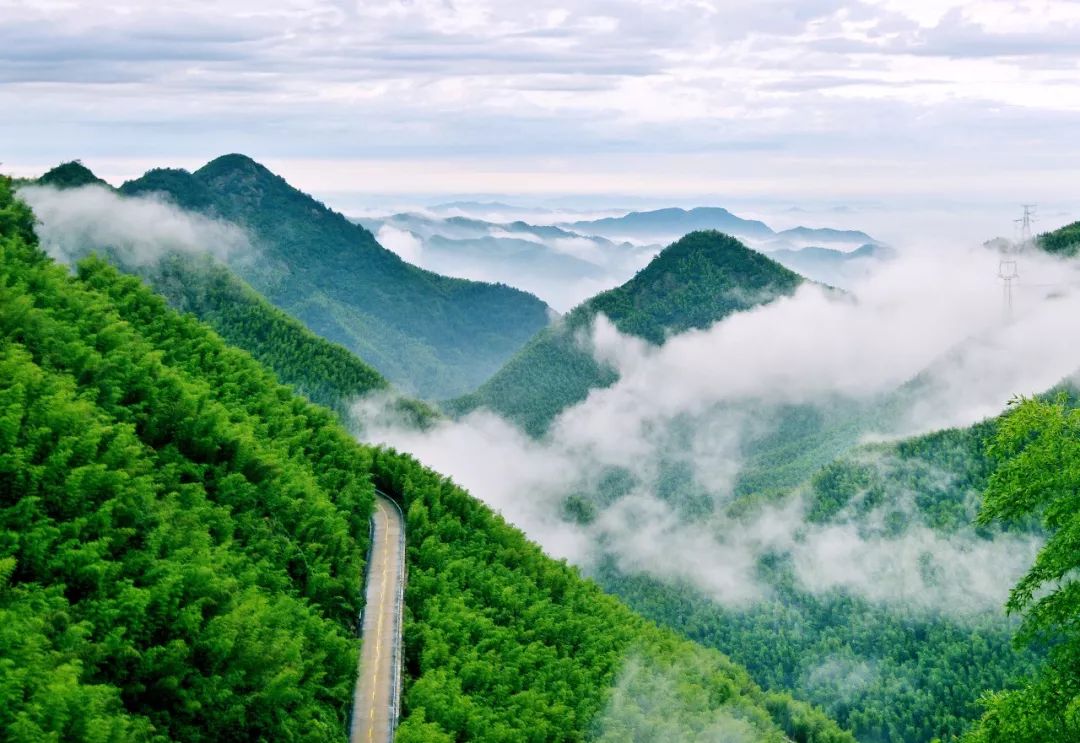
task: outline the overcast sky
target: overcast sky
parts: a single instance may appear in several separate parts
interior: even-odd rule
[[[238,150],[265,162],[305,189],[313,192],[416,193],[608,194],[679,199],[693,196],[861,199],[932,198],[978,201],[1071,200],[1080,163],[1080,2],[955,2],[951,0],[573,0],[350,0],[157,0],[0,0],[0,158],[6,171],[28,174],[77,156],[105,177],[119,181],[153,165],[197,166],[216,155]]]

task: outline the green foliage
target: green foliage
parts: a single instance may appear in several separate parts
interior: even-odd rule
[[[632,659],[648,658],[662,673],[689,729],[707,730],[719,720],[757,741],[852,743],[852,738],[816,711],[781,694],[765,693],[727,659],[649,624],[562,563],[551,559],[478,501],[406,456],[360,446],[347,435],[332,412],[299,399],[247,354],[228,346],[194,316],[175,313],[136,277],[124,276],[98,258],[82,262],[75,277],[48,261],[30,240],[32,215],[12,200],[9,182],[0,183],[0,356],[0,731],[14,740],[130,741],[343,740],[356,668],[355,624],[372,501],[371,477],[400,498],[407,512],[409,578],[405,638],[406,686],[400,741],[578,741],[598,737]],[[662,710],[645,707],[644,730],[660,729]],[[617,709],[641,719],[624,694]]]
[[[1044,250],[1050,253],[1066,256],[1075,256],[1080,250],[1080,222],[1075,222],[1048,233],[1040,234],[1036,240],[1036,244]]]
[[[644,576],[628,576],[606,563],[597,574],[602,586],[623,599],[638,612],[705,645],[721,649],[749,670],[757,682],[769,689],[785,689],[818,706],[864,741],[907,743],[959,737],[979,715],[979,698],[987,689],[1008,689],[1034,669],[1042,656],[1042,647],[1013,649],[1014,624],[995,616],[950,617],[884,606],[839,592],[816,595],[800,589],[786,561],[769,557],[759,567],[759,580],[772,591],[768,599],[745,607],[727,608],[688,586],[665,584]],[[948,430],[893,443],[864,445],[819,468],[806,487],[807,518],[810,523],[862,523],[870,514],[895,536],[915,524],[948,534],[971,527],[996,464],[985,450],[1000,425],[995,419],[968,428]],[[980,535],[1037,528],[1029,516],[1004,525],[980,524]],[[754,508],[756,501],[743,499],[731,511]]]
[[[237,260],[230,265],[261,294],[316,333],[358,355],[407,392],[433,399],[451,397],[475,388],[548,323],[548,309],[538,298],[510,287],[444,277],[412,266],[378,244],[368,231],[297,190],[259,164],[238,154],[218,158],[194,173],[177,170],[153,170],[140,179],[123,184],[122,194],[163,193],[181,206],[234,222],[249,230],[259,252],[258,260]]]
[[[95,175],[77,159],[60,165],[47,172],[36,181],[37,185],[50,186],[61,189],[70,188],[75,188],[88,185],[102,186],[111,190],[112,186]]]
[[[375,391],[388,390],[389,385],[381,375],[344,348],[323,339],[310,331],[299,322],[271,305],[230,271],[207,256],[173,254],[166,256],[154,265],[135,270],[177,310],[190,313],[209,325],[228,343],[248,351],[261,363],[275,372],[279,379],[313,402],[342,412],[344,406],[354,399]]]
[[[407,715],[398,732],[402,741],[476,740],[489,741],[655,740],[651,733],[672,730],[672,712],[679,711],[678,730],[715,731],[722,724],[746,733],[748,741],[784,741],[850,743],[853,739],[819,712],[780,693],[764,693],[743,670],[715,651],[706,651],[641,619],[564,563],[549,559],[520,533],[457,487],[402,455],[383,450],[375,456],[375,482],[387,492],[400,493],[407,516],[409,581],[406,593],[405,657],[407,682],[403,701]],[[657,686],[674,709],[637,696],[636,689]],[[636,737],[623,737],[629,725],[637,730]]]
[[[600,294],[571,311],[556,325],[541,332],[476,392],[450,403],[448,408],[458,413],[485,406],[519,423],[534,436],[543,433],[560,411],[586,398],[590,389],[609,386],[618,379],[614,370],[598,363],[584,345],[584,337],[597,315],[605,314],[620,331],[660,345],[670,336],[693,328],[706,328],[725,316],[794,292],[802,278],[731,237],[714,231],[692,232],[664,250],[626,284]]]
[[[1018,640],[1051,643],[1049,658],[1021,689],[989,695],[985,700],[987,711],[977,727],[965,740],[971,743],[1065,741],[1080,740],[1080,582],[1076,578],[1080,557],[1080,412],[1063,396],[1053,400],[1025,399],[1017,401],[1001,422],[989,452],[1001,463],[991,478],[979,519],[985,524],[995,521],[1015,522],[1037,516],[1049,536],[1031,568],[1010,593],[1007,609],[1024,617]]]
[[[20,740],[342,740],[355,675],[356,643],[353,634],[372,498],[366,452],[354,446],[330,413],[298,400],[246,354],[229,348],[197,321],[171,312],[136,279],[122,277],[100,262],[87,263],[73,279],[24,239],[29,215],[11,202],[10,187],[0,182],[1,213],[22,213],[17,229],[0,234],[0,574],[0,647],[0,728]]]
[[[1011,647],[1012,628],[997,618],[951,620],[946,616],[909,614],[840,593],[818,596],[798,590],[784,566],[772,566],[772,598],[741,608],[725,608],[688,586],[673,586],[642,576],[627,576],[608,565],[597,574],[602,586],[627,602],[634,610],[706,646],[722,649],[767,689],[785,691],[816,705],[862,741],[925,742],[937,737],[949,739],[963,732],[978,713],[978,699],[985,689],[1002,689],[1035,666],[1035,653],[1016,653]]]

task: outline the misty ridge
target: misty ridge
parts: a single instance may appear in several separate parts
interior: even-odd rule
[[[72,264],[92,250],[109,250],[120,263],[137,267],[151,266],[168,254],[208,255],[222,262],[251,262],[256,258],[257,251],[248,232],[234,223],[201,215],[179,208],[162,195],[148,194],[137,198],[125,197],[103,186],[91,185],[61,190],[52,186],[29,185],[19,189],[19,194],[33,209],[37,218],[39,238],[48,254],[59,262]]]
[[[912,245],[844,294],[810,283],[761,307],[734,314],[709,328],[679,334],[659,347],[620,333],[603,317],[597,318],[584,344],[599,362],[618,371],[618,382],[561,413],[544,436],[536,440],[485,409],[417,431],[394,422],[377,397],[356,404],[363,439],[409,452],[470,490],[551,551],[589,570],[607,555],[623,570],[692,584],[723,605],[738,607],[768,598],[772,589],[759,575],[759,561],[767,556],[786,555],[802,588],[818,594],[841,590],[896,607],[962,617],[985,612],[1000,614],[1008,589],[1030,563],[1042,540],[1034,533],[978,534],[970,524],[945,532],[920,523],[911,491],[893,491],[880,508],[836,514],[828,523],[809,522],[808,474],[785,488],[786,495],[747,505],[740,501],[739,480],[753,464],[753,449],[783,426],[792,409],[813,410],[842,433],[836,446],[817,465],[855,446],[910,437],[943,428],[967,426],[1001,412],[1012,396],[1039,394],[1072,377],[1080,367],[1073,318],[1080,309],[1076,265],[1034,251],[1024,254],[1014,314],[1005,318],[995,251],[951,245]],[[972,492],[967,510],[973,518],[979,494]],[[586,518],[572,507],[585,502]]]

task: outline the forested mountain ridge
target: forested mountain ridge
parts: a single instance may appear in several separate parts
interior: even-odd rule
[[[615,371],[598,363],[581,344],[579,334],[586,331],[599,313],[607,316],[621,332],[639,337],[657,345],[669,336],[693,328],[706,328],[723,317],[793,292],[802,281],[801,277],[733,238],[713,230],[690,233],[666,248],[626,284],[593,297],[563,317],[560,323],[540,332],[516,356],[472,394],[451,403],[450,408],[459,412],[487,407],[523,425],[533,435],[541,434],[560,411],[584,399],[590,389],[611,385],[617,378]]]
[[[123,250],[107,245],[85,245],[80,253],[95,252],[123,271],[140,276],[176,310],[191,313],[208,324],[230,344],[246,350],[275,373],[281,381],[312,401],[343,414],[353,401],[372,392],[390,390],[390,384],[378,372],[343,347],[315,334],[298,321],[271,304],[210,253],[194,254],[178,251],[167,252],[154,261],[143,261]],[[80,163],[73,170],[66,165],[50,171],[36,182],[60,188],[75,188],[103,183]],[[397,407],[422,421],[435,413],[423,404],[402,399]],[[80,177],[69,177],[72,171]],[[167,177],[167,171],[157,171]]]
[[[1073,256],[1080,252],[1080,222],[1075,222],[1050,232],[1039,235],[1036,239],[1036,245],[1049,253],[1069,256]]]
[[[249,355],[230,347],[193,316],[177,314],[140,282],[91,257],[71,276],[34,245],[32,217],[0,179],[0,627],[0,713],[0,729],[19,740],[344,740],[356,658],[355,622],[374,480],[406,506],[410,581],[406,598],[404,717],[398,741],[555,741],[653,739],[723,735],[751,742],[850,743],[853,739],[820,713],[779,693],[763,693],[738,666],[636,616],[563,563],[552,560],[474,498],[406,456],[358,445],[329,411],[297,398]],[[659,689],[663,705],[647,706]]]
[[[318,334],[351,350],[407,392],[438,400],[474,389],[550,320],[548,308],[538,298],[510,287],[445,277],[414,267],[378,244],[370,232],[293,187],[250,158],[226,154],[193,173],[159,168],[121,186],[124,195],[161,193],[180,206],[238,224],[250,232],[259,253],[258,261],[236,261],[230,265],[257,291]]]
[[[91,170],[78,161],[71,161],[55,167],[36,180],[36,184],[61,188],[75,188],[90,185],[94,185],[112,189],[112,186],[102,179],[98,178]]]

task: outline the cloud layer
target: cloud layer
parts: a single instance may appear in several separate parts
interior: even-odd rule
[[[1012,395],[1040,393],[1080,369],[1080,346],[1072,319],[1080,309],[1080,275],[1074,265],[1032,255],[1021,258],[1025,287],[1010,322],[1004,319],[996,255],[984,249],[935,248],[903,250],[902,257],[860,285],[853,299],[807,285],[794,296],[726,319],[706,330],[681,334],[658,349],[622,335],[605,321],[598,322],[589,341],[596,357],[620,370],[621,380],[561,414],[544,440],[534,441],[485,410],[421,433],[371,418],[378,401],[361,402],[358,419],[370,421],[363,436],[413,453],[493,506],[556,554],[588,566],[601,545],[624,569],[693,584],[723,603],[738,606],[767,597],[769,590],[757,577],[758,558],[770,554],[789,555],[799,584],[814,592],[847,590],[879,602],[960,613],[999,610],[1009,586],[1030,563],[1039,542],[1027,536],[1002,536],[988,542],[976,538],[972,528],[947,535],[933,532],[912,519],[914,493],[891,493],[888,508],[906,508],[912,525],[899,536],[886,528],[886,510],[828,525],[807,525],[801,493],[742,517],[727,514],[737,476],[749,465],[747,444],[770,433],[787,405],[811,406],[826,414],[837,405],[870,405],[918,376],[906,399],[905,413],[866,431],[878,438],[969,424],[1000,411]],[[567,496],[611,490],[603,478],[614,471],[630,472],[630,480],[583,525],[566,524],[562,517]],[[682,474],[677,490],[713,504],[711,516],[689,516],[679,498],[670,498],[673,466]]]
[[[242,150],[275,162],[311,190],[467,192],[522,190],[571,193],[730,194],[757,193],[871,195],[923,194],[984,195],[1048,199],[1065,186],[1078,158],[1066,144],[1080,117],[1080,10],[1075,2],[973,0],[932,3],[885,0],[775,0],[743,3],[708,0],[587,0],[575,3],[468,0],[161,2],[151,6],[126,0],[49,3],[0,0],[0,105],[6,111],[0,143],[9,165],[28,169],[77,155],[122,173],[134,159],[189,165],[225,151]]]

